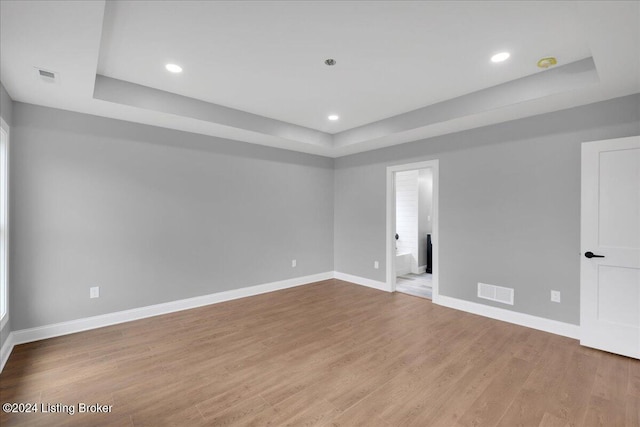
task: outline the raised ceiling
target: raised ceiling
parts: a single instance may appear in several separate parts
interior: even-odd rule
[[[334,157],[640,92],[640,2],[590,1],[544,2],[404,2],[394,1],[290,2],[120,1],[116,2],[34,1],[1,1],[0,70],[2,82],[14,100]],[[36,77],[34,66],[57,72],[60,80],[53,85]],[[538,58],[555,55],[559,65],[544,72],[536,66]],[[497,65],[488,61],[492,54],[503,51],[511,52],[510,59]],[[171,62],[183,66],[182,74],[168,74],[163,65]],[[326,120],[331,112],[341,116],[336,122]],[[338,62],[331,68],[323,63],[329,57]]]

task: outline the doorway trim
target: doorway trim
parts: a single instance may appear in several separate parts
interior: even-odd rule
[[[390,292],[395,292],[396,288],[396,276],[395,278],[396,265],[395,248],[393,236],[395,232],[395,177],[397,172],[431,168],[433,176],[432,207],[432,263],[433,267],[432,286],[432,301],[437,304],[439,300],[439,197],[439,159],[431,160],[400,165],[388,166],[386,176],[386,284]]]

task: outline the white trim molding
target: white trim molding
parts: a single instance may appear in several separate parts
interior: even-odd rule
[[[332,276],[336,279],[345,281],[349,282],[363,286],[387,292],[391,292],[390,288],[389,288],[387,283],[370,279],[339,272],[334,272]]]
[[[543,331],[575,339],[580,339],[580,326],[554,320],[548,319],[514,311],[450,297],[440,295],[432,301],[439,305],[467,312],[502,321]]]
[[[6,200],[0,200],[0,221],[4,221],[5,230],[4,241],[4,251],[0,251],[0,263],[2,266],[0,272],[3,276],[0,279],[3,283],[0,286],[0,292],[2,292],[2,306],[0,306],[0,312],[2,316],[0,320],[0,329],[3,329],[8,322],[10,313],[9,298],[10,300],[10,257],[9,251],[11,234],[10,229],[10,201],[11,197],[10,190],[10,166],[11,132],[10,128],[3,118],[0,116],[0,132],[4,132],[6,136],[5,146],[0,153],[0,161],[4,163],[4,176],[0,178],[0,184],[5,188],[1,189],[6,193]]]
[[[159,304],[122,311],[59,323],[15,331],[11,332],[11,346],[25,343],[74,333],[113,325],[126,322],[223,302],[280,290],[309,284],[333,278],[334,272],[326,272],[317,274],[232,290]],[[5,350],[3,345],[3,357]]]
[[[510,323],[559,335],[575,339],[580,339],[580,326],[505,309],[442,295],[433,295],[432,302],[438,305]],[[387,283],[339,272],[334,272],[334,278],[360,285],[387,292],[392,292]]]
[[[11,331],[7,337],[4,343],[0,349],[0,373],[1,373],[13,349],[14,345],[14,335]]]
[[[442,306],[490,318],[559,335],[575,339],[580,339],[580,326],[505,309],[474,302],[459,299],[438,294],[433,296],[432,302]],[[339,272],[334,272],[334,278],[341,280],[387,292],[392,292],[387,283]]]
[[[8,311],[6,312],[5,312],[0,321],[0,330],[4,329],[5,325],[7,324],[9,319],[9,315]]]
[[[180,300],[64,322],[11,332],[0,350],[0,373],[4,367],[15,345],[46,339],[160,315],[223,302],[318,282],[334,278],[385,292],[392,292],[387,283],[344,273],[333,271],[295,278]],[[572,338],[579,339],[580,335],[579,326],[481,304],[440,295],[434,296],[433,302],[439,305],[499,320]]]

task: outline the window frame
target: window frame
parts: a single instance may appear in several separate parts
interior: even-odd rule
[[[9,320],[9,169],[10,129],[6,122],[0,116],[0,161],[3,167],[0,170],[0,274],[0,293],[1,297],[0,306],[0,329],[3,329]]]

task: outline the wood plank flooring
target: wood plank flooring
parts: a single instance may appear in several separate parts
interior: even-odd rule
[[[454,427],[487,426],[564,427],[569,426],[640,427],[640,361],[582,347],[574,340],[434,305],[430,301],[397,293],[391,294],[336,280],[330,280],[300,287],[37,342],[16,346],[0,378],[0,401],[73,405],[76,413],[0,414],[1,426],[288,426],[431,426]],[[77,413],[79,403],[113,405],[110,413]]]

